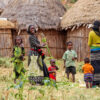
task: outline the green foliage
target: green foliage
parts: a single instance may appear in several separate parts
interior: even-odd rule
[[[8,58],[6,58],[0,57],[0,67],[5,67],[6,68],[11,67],[10,59]]]
[[[54,88],[58,89],[58,87],[55,81],[51,79],[47,78],[46,77],[43,81],[45,86],[56,87]]]
[[[82,67],[84,63],[85,62],[80,62],[79,64],[78,62],[77,70],[78,72],[82,72]]]
[[[77,2],[77,0],[72,0],[69,2],[73,3]]]

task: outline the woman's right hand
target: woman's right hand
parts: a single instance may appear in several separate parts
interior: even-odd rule
[[[44,43],[40,46],[45,47],[47,45]]]

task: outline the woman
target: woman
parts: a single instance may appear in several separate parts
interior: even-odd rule
[[[37,76],[38,75],[39,77],[40,73],[38,69],[38,71],[35,70],[37,66],[40,66],[40,70],[42,66],[44,77],[48,77],[49,76],[47,68],[44,62],[44,58],[45,56],[42,52],[41,48],[44,48],[45,46],[45,44],[40,44],[40,43],[36,35],[36,31],[33,25],[30,25],[28,29],[28,32],[30,36],[29,36],[30,50],[29,54],[28,65],[31,66],[30,64],[34,63],[32,64],[34,64],[34,69],[32,69],[33,67],[31,67],[30,71],[32,72],[30,73],[34,73],[32,74]],[[40,62],[39,63],[39,58],[42,58]],[[29,62],[33,61],[32,62],[32,63]]]
[[[94,24],[93,29],[89,34],[88,45],[90,46],[91,50],[91,64],[94,68],[94,77],[93,84],[95,85],[99,85],[100,83],[100,22],[99,21],[95,21]]]

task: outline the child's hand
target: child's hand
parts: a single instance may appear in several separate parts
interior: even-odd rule
[[[23,62],[25,60],[24,56],[23,58]]]
[[[45,46],[46,44],[47,43],[43,43],[42,46]]]

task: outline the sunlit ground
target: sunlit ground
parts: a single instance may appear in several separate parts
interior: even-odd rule
[[[69,83],[66,77],[65,70],[63,67],[63,62],[62,60],[58,60],[57,63],[58,66],[59,64],[59,71],[57,73],[57,83],[58,89],[54,88],[56,87],[46,86],[42,86],[34,85],[32,86],[28,83],[25,84],[24,88],[24,92],[23,94],[24,100],[100,100],[100,88],[98,88],[86,89],[85,86],[83,79],[83,73],[79,72],[78,71],[82,70],[81,69],[81,67],[82,63],[77,63],[77,70],[78,70],[76,75],[76,82],[74,83],[71,82],[71,79]],[[15,98],[15,93],[19,91],[16,89],[11,89],[7,90],[9,86],[11,86],[12,83],[13,85],[13,67],[10,62],[6,60],[7,62],[6,67],[5,65],[0,67],[0,100],[18,100],[16,99]],[[24,61],[24,62],[25,69],[26,68],[28,71],[27,60]],[[48,60],[47,58],[46,63],[49,67],[49,59]],[[35,88],[33,90],[29,90],[30,86],[31,87]],[[1,63],[0,61],[0,64],[1,65],[4,65],[2,64]]]

